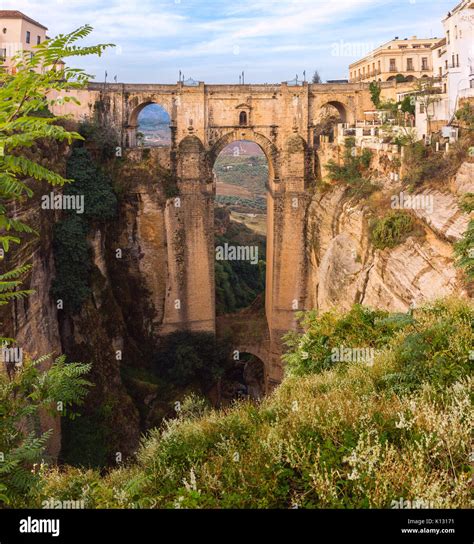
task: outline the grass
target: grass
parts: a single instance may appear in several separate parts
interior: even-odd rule
[[[42,469],[42,484],[28,504],[38,506],[46,497],[58,500],[84,500],[87,508],[291,508],[389,508],[401,497],[407,500],[422,500],[440,508],[467,508],[470,504],[469,452],[472,412],[470,404],[469,353],[473,338],[473,310],[467,302],[448,300],[429,305],[405,316],[392,316],[399,324],[378,347],[373,366],[356,363],[333,366],[326,370],[288,375],[274,393],[259,404],[241,402],[223,411],[208,410],[199,399],[191,399],[178,418],[167,421],[144,438],[135,460],[104,475],[96,471],[65,467]],[[352,346],[366,341],[368,328],[374,323],[356,311],[354,324],[345,315],[326,320],[328,341],[337,332],[337,342]],[[314,315],[308,317],[298,340],[290,349],[292,353],[306,359],[320,357],[320,345],[313,336],[321,333],[318,321],[325,317]],[[357,330],[361,318],[367,323],[358,339]]]

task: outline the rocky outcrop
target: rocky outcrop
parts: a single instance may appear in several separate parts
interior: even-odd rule
[[[455,267],[452,243],[460,239],[467,228],[470,217],[460,209],[458,204],[460,195],[474,191],[474,163],[465,162],[451,181],[443,190],[436,188],[427,188],[414,195],[423,197],[433,204],[432,209],[423,208],[410,210],[416,219],[419,227],[415,235],[408,237],[405,242],[391,249],[379,250],[374,248],[370,242],[369,223],[374,214],[366,202],[350,197],[342,187],[336,186],[314,196],[308,211],[308,242],[310,270],[309,277],[309,306],[324,310],[335,307],[343,311],[349,309],[352,304],[357,303],[393,311],[406,311],[410,305],[445,296],[454,292],[465,293],[459,272]],[[392,185],[381,190],[380,201],[392,194],[394,189]]]

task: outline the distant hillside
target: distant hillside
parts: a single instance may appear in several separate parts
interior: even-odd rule
[[[139,128],[150,129],[154,128],[160,125],[169,125],[170,121],[169,115],[160,105],[156,104],[150,104],[143,109],[140,113],[138,117]]]

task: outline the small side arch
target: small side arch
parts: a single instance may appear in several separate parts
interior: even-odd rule
[[[340,117],[342,123],[347,123],[348,117],[348,106],[342,102],[338,101],[328,101],[322,105],[320,109],[323,110],[324,107],[329,106],[330,106],[334,107],[337,111]]]
[[[156,105],[159,114],[161,114],[162,122],[156,124],[166,128],[166,131],[161,130],[161,137],[165,131],[165,143],[160,142],[158,143],[152,141],[156,135],[152,125],[151,128],[151,143],[148,145],[171,145],[171,137],[172,139],[171,126],[172,122],[170,113],[167,108],[160,103],[150,99],[142,102],[131,109],[126,126],[127,134],[127,145],[130,147],[136,147],[141,142],[146,144],[144,134],[143,136],[143,142],[139,136],[139,117],[142,111],[149,106]]]

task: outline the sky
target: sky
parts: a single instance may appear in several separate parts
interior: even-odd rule
[[[208,83],[239,83],[239,73],[245,71],[245,83],[277,83],[303,77],[304,70],[309,80],[316,69],[323,80],[348,78],[348,65],[379,45],[396,37],[439,37],[443,36],[441,18],[459,2],[455,0],[120,0],[0,0],[0,9],[17,9],[48,27],[48,36],[68,32],[88,22],[95,28],[86,43],[112,43],[117,46],[99,58],[75,59],[74,65],[85,69],[99,81],[104,81],[105,70],[111,82],[116,75],[119,82],[138,83],[175,83],[180,69],[185,77]]]

